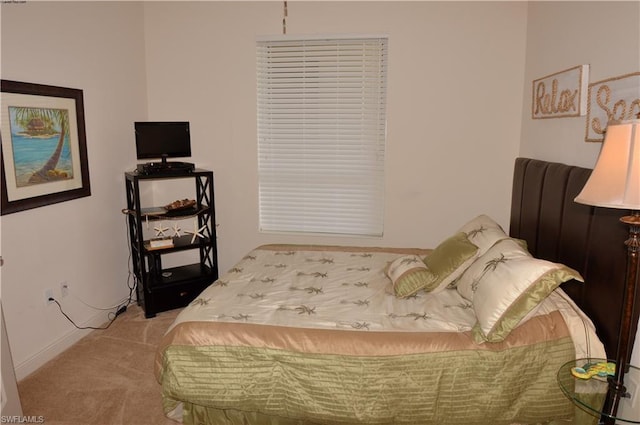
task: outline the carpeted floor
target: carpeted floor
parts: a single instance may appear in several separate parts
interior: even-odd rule
[[[175,310],[158,314],[155,318],[145,319],[142,310],[133,304],[106,330],[95,330],[64,352],[18,383],[24,416],[43,416],[47,425],[87,425],[91,424],[110,425],[176,425],[177,423],[164,417],[161,405],[160,387],[153,374],[153,362],[157,344],[179,311]]]

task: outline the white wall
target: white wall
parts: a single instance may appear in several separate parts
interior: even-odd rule
[[[112,305],[127,294],[127,249],[124,217],[119,210],[125,206],[123,171],[133,168],[135,161],[132,122],[138,119],[184,119],[192,122],[193,162],[215,170],[220,269],[224,271],[255,245],[271,242],[343,243],[368,245],[433,246],[474,215],[484,211],[506,225],[508,220],[511,173],[520,131],[526,19],[526,3],[370,2],[289,2],[288,34],[315,33],[381,33],[389,35],[389,64],[386,225],[383,239],[280,237],[258,233],[256,154],[255,37],[281,33],[282,2],[267,2],[35,2],[2,4],[2,78],[83,89],[92,191],[91,197],[4,216],[2,240],[4,260],[2,297],[18,380],[81,336],[53,306],[44,307],[43,291],[51,287],[59,297],[59,282],[68,281],[73,295],[95,306]],[[99,313],[71,297],[64,300],[65,310],[80,324],[97,324],[105,319],[105,313]]]
[[[79,325],[99,325],[107,320],[106,312],[86,307],[77,298],[97,307],[111,306],[128,295],[127,278],[128,253],[124,217],[120,212],[125,204],[123,172],[136,161],[132,139],[134,119],[146,119],[146,104],[142,6],[138,3],[94,2],[18,2],[2,4],[1,40],[2,46],[1,76],[5,79],[83,89],[84,99],[88,156],[92,195],[89,197],[3,216],[2,251],[5,263],[2,269],[2,302],[18,380],[86,333],[76,330],[60,313],[55,305],[44,306],[44,289],[52,288],[56,297],[60,296],[60,282],[68,281],[71,295],[61,301],[65,310]]]
[[[592,168],[595,164],[602,143],[585,142],[586,117],[535,120],[531,119],[531,82],[535,79],[581,64],[590,64],[590,81],[593,82],[640,71],[640,2],[636,1],[568,2],[530,2],[528,8],[528,23],[526,52],[525,93],[522,111],[522,133],[520,149],[520,156],[537,158]],[[640,326],[632,357],[637,362],[640,358]]]
[[[282,30],[282,2],[158,2],[145,4],[149,119],[190,119],[195,163],[216,172],[216,197],[221,271],[227,270],[250,249],[262,243],[287,242],[432,247],[473,216],[485,211],[507,226],[513,161],[517,153],[520,130],[526,22],[526,2],[288,2],[287,34],[385,34],[389,35],[388,120],[385,220],[384,237],[371,239],[304,237],[262,234],[258,230],[256,111],[256,36],[280,34]]]
[[[529,2],[526,53],[526,63],[520,155],[554,161],[591,168],[595,165],[601,143],[585,142],[586,117],[532,120],[531,116],[532,80],[578,65],[590,64],[590,82],[592,82],[640,71],[640,1],[585,1]]]

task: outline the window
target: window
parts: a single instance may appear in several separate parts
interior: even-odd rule
[[[383,234],[384,192],[384,166],[386,127],[386,91],[387,37],[375,37],[295,40],[289,36],[257,41],[258,137],[260,230],[267,231],[300,232],[379,236]]]

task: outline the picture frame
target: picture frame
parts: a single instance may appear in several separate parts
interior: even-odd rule
[[[91,196],[86,140],[83,97],[83,91],[79,89],[6,80],[0,80],[0,103],[2,107],[0,114],[0,131],[1,197],[0,214],[4,215],[88,196]]]
[[[603,142],[607,125],[611,121],[616,121],[634,119],[640,111],[640,72],[634,72],[590,83],[588,93],[588,107],[585,134],[585,142]]]
[[[583,64],[536,79],[532,83],[532,96],[531,115],[532,119],[542,119],[572,117],[578,117],[586,114],[587,104],[587,96],[589,73],[589,64]]]

